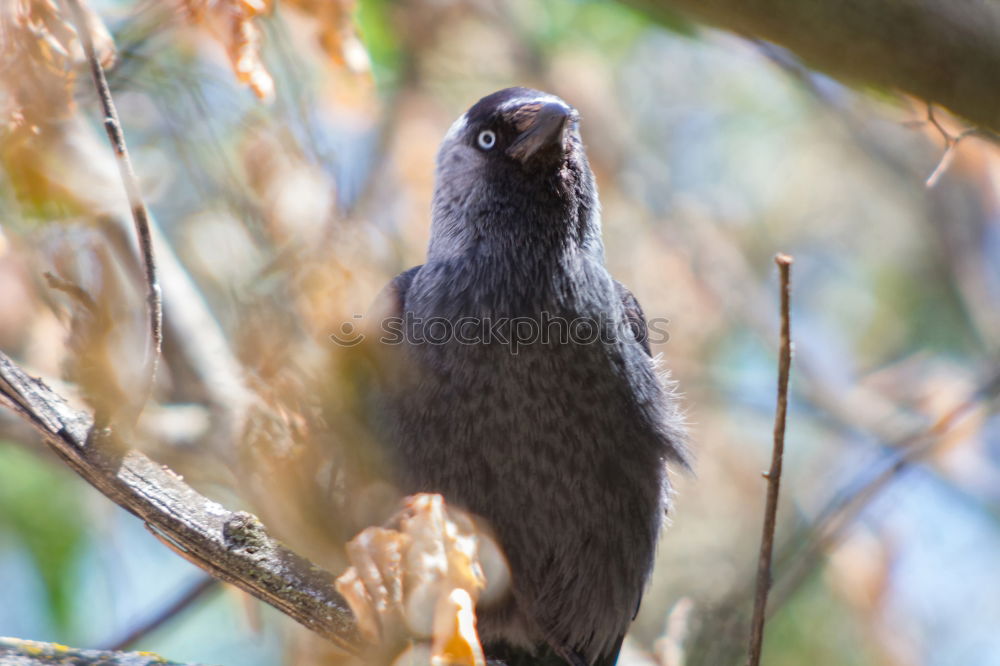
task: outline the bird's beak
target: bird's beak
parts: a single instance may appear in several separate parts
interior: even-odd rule
[[[520,133],[507,150],[507,155],[525,164],[535,156],[554,147],[559,147],[561,155],[566,129],[576,113],[572,108],[557,102],[549,102],[541,104],[534,103],[523,106],[515,112],[513,120]]]

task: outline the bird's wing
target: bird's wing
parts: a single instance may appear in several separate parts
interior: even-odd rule
[[[375,443],[383,440],[385,401],[396,388],[400,377],[401,358],[398,352],[400,345],[386,342],[402,333],[402,321],[407,292],[420,266],[416,266],[398,275],[382,289],[373,301],[362,322],[358,342],[348,345],[348,352],[341,355],[345,376],[341,385],[353,385],[357,390],[347,393],[358,400],[352,411],[357,415],[359,430],[369,442]],[[361,483],[376,479],[382,480],[386,473],[386,462],[382,457],[383,451],[380,446],[359,445],[347,447],[344,464]],[[356,526],[359,531],[368,524]],[[341,404],[331,400],[324,403]]]
[[[423,265],[418,265],[399,274],[379,293],[370,311],[369,317],[377,317],[381,320],[390,317],[402,317],[404,313],[405,300],[409,288],[414,278]]]
[[[648,355],[652,356],[648,338],[648,329],[643,310],[637,299],[626,287],[616,280],[614,283],[617,294],[622,303],[627,323],[632,330],[635,339]]]

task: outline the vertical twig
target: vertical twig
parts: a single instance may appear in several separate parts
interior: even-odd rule
[[[144,271],[149,338],[146,362],[146,384],[139,407],[144,405],[150,394],[158,365],[162,344],[162,303],[150,230],[149,217],[128,152],[124,136],[103,67],[98,58],[86,15],[80,0],[65,0],[72,13],[74,23],[86,57],[89,63],[104,117],[103,123],[115,156],[132,215]]]
[[[774,258],[780,273],[781,297],[781,324],[777,402],[774,426],[774,440],[770,471],[765,475],[768,481],[766,503],[758,565],[749,649],[748,666],[760,666],[768,594],[771,586],[771,567],[783,457],[788,395],[788,387],[791,359],[790,322],[790,268],[794,258],[784,254],[779,254]]]

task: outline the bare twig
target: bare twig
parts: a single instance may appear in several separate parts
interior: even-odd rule
[[[67,295],[75,302],[81,305],[89,313],[96,313],[99,309],[90,294],[78,285],[70,281],[64,279],[49,272],[42,274],[50,288],[62,292]]]
[[[621,0],[626,4],[668,24],[676,22],[678,12],[739,34],[771,41],[793,51],[801,60],[841,80],[866,88],[899,90],[949,109],[982,128],[1000,131],[1000,87],[995,85],[1000,58],[1000,42],[997,38],[1000,5],[980,0],[898,0],[879,2],[868,0],[754,0]]]
[[[217,588],[218,580],[209,576],[203,576],[189,587],[181,596],[164,608],[158,610],[156,614],[132,629],[122,637],[114,641],[105,649],[109,651],[118,651],[125,650],[164,625],[202,598],[207,593]]]
[[[969,128],[956,135],[951,134],[940,122],[935,116],[933,104],[927,104],[927,122],[933,126],[941,135],[945,142],[945,151],[934,170],[924,183],[928,189],[935,187],[941,178],[948,169],[954,159],[957,147],[961,141],[969,136],[980,133],[979,128]]]
[[[199,381],[207,397],[212,414],[212,435],[205,440],[230,445],[242,437],[246,413],[254,398],[244,379],[243,370],[228,341],[224,331],[209,307],[204,295],[172,248],[155,216],[149,215],[149,229],[158,262],[159,281],[168,306],[164,314],[164,325],[177,349]],[[107,228],[108,237],[119,252],[127,253],[129,258],[135,254],[129,238],[127,221],[117,218],[115,223]],[[222,451],[231,458],[232,450]]]
[[[774,442],[770,469],[766,476],[768,482],[765,512],[756,580],[753,616],[751,626],[748,666],[759,666],[760,662],[766,613],[767,599],[771,584],[771,567],[783,455],[788,396],[788,388],[791,360],[790,319],[790,269],[793,258],[784,254],[779,254],[774,258],[780,272],[781,298],[781,326],[777,399],[777,405],[774,424]]]
[[[977,242],[983,225],[989,223],[989,213],[1000,204],[1000,192],[989,195],[984,191],[994,188],[979,188],[987,201],[977,206],[979,198],[971,198],[963,210],[975,211],[975,219],[962,224],[942,224],[943,217],[937,208],[938,200],[932,197],[930,206],[924,206],[924,223],[943,238],[944,254],[963,308],[967,313],[981,344],[994,356],[1000,349],[1000,309],[994,304],[986,265],[987,259],[967,244]],[[759,51],[803,85],[819,105],[818,109],[830,112],[844,128],[854,143],[890,176],[900,180],[908,188],[914,173],[913,161],[879,130],[870,126],[870,119],[864,118],[856,103],[858,96],[843,94],[844,89],[833,88],[828,80],[807,67],[788,51],[769,42],[754,40]],[[950,139],[960,140],[973,135],[1000,145],[1000,135],[978,128],[967,128],[956,137],[945,131],[937,119],[932,106],[924,104],[926,112],[924,119],[904,121],[902,125],[909,129],[925,128],[933,122],[937,132],[945,136],[946,150]],[[939,173],[925,179],[925,187],[933,189],[950,164],[941,167],[943,156],[935,170]],[[961,179],[966,186],[976,179],[967,173]],[[952,196],[955,187],[941,196]],[[950,163],[957,150],[947,157]]]
[[[149,224],[149,217],[128,152],[126,142],[103,68],[97,55],[83,8],[79,0],[65,0],[70,8],[84,52],[89,63],[104,117],[103,123],[113,150],[131,211],[144,271],[149,336],[146,387],[138,408],[146,403],[152,389],[162,346],[162,302]]]
[[[266,602],[346,650],[353,652],[357,637],[355,621],[344,600],[334,590],[334,576],[309,562],[270,537],[261,523],[249,513],[230,511],[196,492],[175,473],[135,450],[109,444],[118,444],[109,429],[95,429],[92,415],[74,409],[40,380],[29,377],[8,357],[0,352],[0,402],[16,412],[36,429],[61,459],[104,495],[145,522],[148,529],[178,554],[215,577],[232,584]]]
[[[897,439],[883,441],[881,448],[894,451],[892,458],[881,470],[871,475],[867,470],[862,472],[827,504],[817,517],[798,527],[792,536],[788,537],[775,559],[776,572],[765,615],[769,620],[787,603],[810,577],[827,553],[838,544],[866,507],[902,476],[904,472],[935,451],[974,408],[983,406],[985,401],[995,400],[1000,392],[1000,373],[995,372],[990,379],[971,393],[969,397],[929,426]],[[713,639],[723,651],[728,642],[719,640],[720,635],[732,635],[743,626],[742,604],[754,593],[749,585],[732,590],[716,608],[720,610],[713,622]],[[729,651],[700,656],[708,659],[703,663],[724,663],[730,660]],[[863,424],[850,424],[853,428],[865,429]],[[869,432],[873,437],[880,437],[878,432]]]
[[[960,406],[932,424],[925,424],[922,418],[888,399],[880,392],[857,383],[847,391],[829,384],[810,361],[807,349],[796,351],[796,395],[817,408],[839,428],[863,432],[876,441],[878,450],[892,453],[892,460],[885,466],[897,469],[880,480],[867,468],[857,474],[844,492],[837,493],[818,518],[798,527],[779,550],[775,562],[775,578],[768,604],[768,617],[789,600],[821,562],[828,549],[836,544],[867,504],[900,478],[902,471],[920,462],[943,444],[970,409],[995,400],[1000,392],[1000,375],[996,369]],[[738,312],[741,320],[766,343],[775,338],[772,322],[780,317],[752,271],[743,251],[713,225],[701,224],[686,227],[695,235],[690,242],[699,254],[699,262],[717,269],[705,272],[701,279],[705,289],[726,301],[726,306]],[[743,634],[745,625],[745,603],[755,592],[751,583],[733,589],[718,603],[702,611],[702,621],[696,624],[688,643],[696,663],[729,663],[741,658],[737,636]],[[948,477],[929,465],[926,470],[949,484]],[[870,483],[879,487],[876,491],[862,490]],[[743,294],[744,298],[732,298],[731,294]]]
[[[966,399],[942,416],[927,428],[888,445],[893,451],[893,457],[883,469],[872,476],[856,480],[835,496],[811,523],[802,529],[804,533],[789,539],[790,545],[779,561],[789,562],[776,584],[776,607],[784,603],[804,582],[825,553],[838,543],[848,528],[867,506],[897,479],[910,466],[931,454],[946,440],[945,436],[972,410],[1000,392],[1000,372],[996,372]]]

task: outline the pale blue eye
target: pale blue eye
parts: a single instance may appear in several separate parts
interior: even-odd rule
[[[496,142],[496,134],[491,130],[484,130],[479,133],[477,140],[479,146],[484,150],[489,150],[493,148]]]

